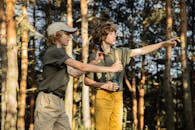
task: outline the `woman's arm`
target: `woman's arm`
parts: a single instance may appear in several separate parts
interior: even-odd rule
[[[69,74],[74,77],[78,77],[85,73],[86,72],[81,71],[70,66],[67,66],[67,68],[68,74]]]
[[[130,56],[131,57],[138,56],[150,53],[154,51],[159,49],[160,48],[168,46],[175,47],[176,45],[176,41],[175,40],[179,39],[179,37],[175,37],[175,38],[170,39],[166,41],[161,42],[156,44],[148,45],[141,48],[133,49],[132,50]]]
[[[83,74],[85,74],[85,72],[74,68],[70,66],[67,66],[67,70],[70,75],[74,77],[78,77],[82,75]],[[92,64],[95,65],[99,63],[103,58],[103,55],[99,53],[101,53],[102,52],[97,52],[95,59],[89,62],[91,63],[88,64]]]

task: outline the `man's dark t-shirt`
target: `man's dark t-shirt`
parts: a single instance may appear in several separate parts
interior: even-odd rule
[[[69,80],[69,76],[67,72],[67,65],[63,63],[70,58],[65,51],[65,49],[63,48],[58,48],[55,46],[50,46],[46,51],[43,58],[43,78],[44,78],[42,82],[40,83],[38,87],[38,91],[42,91],[53,92],[60,94],[62,94],[63,91],[64,93]]]

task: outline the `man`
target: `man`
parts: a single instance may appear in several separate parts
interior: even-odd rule
[[[125,70],[116,73],[112,73],[108,72],[104,73],[88,74],[85,78],[85,84],[89,86],[98,87],[100,85],[109,81],[117,83],[119,87],[118,91],[114,92],[115,91],[109,91],[101,89],[98,89],[96,93],[95,108],[95,125],[96,130],[122,130],[122,125],[123,103],[123,97],[122,93],[123,87],[123,79]],[[118,61],[122,62],[124,68],[129,62],[131,57],[138,56],[150,53],[162,47],[169,46],[173,47],[177,45],[175,41],[177,38],[172,39],[155,44],[150,45],[140,48],[135,49],[131,49],[123,47],[119,48],[111,48],[111,46],[115,45],[116,41],[116,25],[110,22],[102,22],[95,26],[94,31],[93,29],[92,39],[94,43],[97,47],[99,51],[96,52],[99,53],[103,55],[103,59],[98,62],[97,65],[102,66],[108,66],[112,64],[116,61]],[[94,60],[97,54],[96,53],[92,53],[89,57],[89,61],[90,61]]]

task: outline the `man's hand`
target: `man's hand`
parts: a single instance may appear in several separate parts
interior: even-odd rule
[[[116,83],[108,81],[108,82],[100,86],[100,88],[105,90],[112,91],[116,91],[120,88],[119,87]]]
[[[174,37],[176,38],[172,38],[168,40],[164,41],[164,44],[167,48],[168,46],[175,47],[177,43],[176,41],[180,39],[180,37]]]

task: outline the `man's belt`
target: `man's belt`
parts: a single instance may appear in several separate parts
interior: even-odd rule
[[[44,90],[40,90],[45,93],[50,93],[59,97],[63,99],[65,98],[65,91],[54,91]]]

